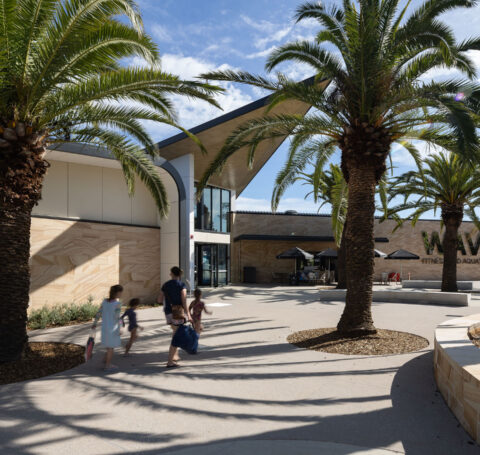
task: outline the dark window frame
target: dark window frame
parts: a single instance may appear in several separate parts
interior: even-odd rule
[[[230,190],[218,187],[211,186],[207,186],[204,190],[201,200],[195,203],[195,215],[194,225],[196,231],[213,232],[226,234],[230,233],[231,192]],[[217,229],[214,229],[214,215],[218,215],[221,220]],[[218,191],[219,200],[218,201],[218,207],[214,207],[214,191]],[[209,201],[209,205],[204,203]],[[208,208],[208,216],[207,213],[206,208]]]

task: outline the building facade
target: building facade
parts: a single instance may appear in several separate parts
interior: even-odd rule
[[[277,255],[290,248],[297,246],[308,252],[315,253],[328,248],[337,248],[332,233],[330,216],[313,214],[236,212],[233,216],[231,257],[233,281],[242,282],[244,267],[256,267],[257,283],[273,283],[279,273],[292,273],[294,266],[294,260],[275,259]],[[405,249],[419,256],[419,260],[398,261],[375,258],[375,280],[380,281],[382,273],[402,272],[404,279],[441,280],[443,259],[441,241],[443,235],[440,220],[419,220],[414,227],[407,222],[397,229],[396,221],[390,220],[381,223],[377,218],[375,225],[375,248],[387,254],[400,249]],[[458,250],[458,280],[480,280],[480,234],[472,222],[464,221],[460,228]]]
[[[178,264],[185,272],[184,278],[189,288],[222,286],[231,282],[243,282],[243,267],[256,267],[258,284],[275,282],[276,273],[292,273],[294,264],[288,260],[277,260],[275,256],[294,245],[313,253],[335,246],[328,215],[313,215],[257,213],[235,211],[235,200],[274,153],[285,137],[259,144],[253,166],[247,167],[248,150],[242,150],[232,156],[219,174],[214,176],[199,199],[196,193],[196,184],[233,130],[246,121],[263,114],[269,98],[264,98],[192,129],[208,151],[204,153],[183,132],[158,144],[158,154],[154,162],[167,190],[170,207],[169,216],[160,220],[153,200],[142,183],[137,181],[135,194],[130,197],[118,162],[105,150],[78,144],[69,144],[52,147],[46,157],[51,166],[46,176],[41,201],[33,212],[31,236],[31,308],[60,303],[81,302],[91,297],[97,302],[103,299],[112,284],[121,283],[125,288],[125,298],[138,297],[148,303],[155,301],[162,283],[169,278],[169,269]],[[414,229],[408,223],[394,232],[394,222],[376,223],[376,248],[387,253],[402,248],[418,254],[422,259],[403,264],[403,270],[414,279],[439,279],[441,275],[441,230],[439,221],[419,221]],[[459,279],[480,279],[480,236],[474,230],[472,223],[463,222],[459,245]],[[277,106],[270,113],[304,115],[310,107],[290,100]],[[376,258],[376,275],[401,269],[401,264]]]
[[[119,164],[108,151],[79,144],[68,144],[52,147],[45,158],[52,164],[45,178],[41,202],[33,211],[31,238],[31,279],[30,308],[61,303],[86,301],[90,297],[97,302],[104,298],[112,284],[121,283],[125,289],[124,298],[138,297],[148,303],[155,301],[162,283],[168,279],[170,267],[178,265],[185,271],[184,279],[191,290],[195,286],[221,286],[231,282],[230,265],[231,222],[230,213],[235,210],[235,199],[272,155],[285,138],[280,138],[259,147],[254,165],[247,169],[248,150],[240,151],[224,168],[222,173],[211,179],[211,184],[198,200],[195,186],[209,164],[233,130],[247,120],[262,115],[269,100],[265,97],[248,105],[210,121],[191,130],[202,142],[209,153],[205,154],[183,132],[158,144],[159,155],[154,162],[167,190],[170,207],[169,216],[160,220],[153,200],[142,183],[137,181],[134,195],[130,197]],[[306,114],[309,106],[297,102],[287,102],[274,109],[274,113]]]

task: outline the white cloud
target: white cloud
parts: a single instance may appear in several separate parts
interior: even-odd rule
[[[279,42],[289,34],[292,29],[292,27],[286,27],[284,28],[279,30],[263,38],[257,39],[254,44],[256,48],[260,49],[264,49],[269,43],[275,42]]]
[[[277,212],[283,212],[287,210],[294,210],[300,213],[318,213],[319,204],[315,204],[313,201],[300,198],[291,197],[282,199],[279,205]],[[271,212],[271,204],[270,200],[261,198],[252,198],[240,196],[236,201],[236,210],[261,211]],[[329,211],[326,207],[324,211]]]
[[[275,48],[277,46],[272,46],[269,48],[265,49],[265,50],[250,54],[246,55],[246,58],[250,59],[261,58],[268,56]]]
[[[169,32],[168,32],[167,28],[159,24],[154,24],[151,29],[153,36],[160,41],[167,42],[172,42],[172,39]]]
[[[252,97],[248,94],[242,91],[241,88],[230,83],[220,83],[226,90],[224,93],[217,96],[217,100],[223,109],[223,111],[202,100],[191,99],[177,95],[172,96],[171,99],[176,111],[179,124],[184,127],[191,128],[240,107],[253,101]],[[193,80],[201,74],[209,71],[218,70],[235,69],[226,64],[218,66],[211,62],[194,57],[174,54],[165,54],[162,58],[162,69],[167,72],[173,73],[183,79],[188,80]],[[179,131],[168,126],[151,122],[146,122],[146,127],[154,140],[160,140]],[[142,62],[136,61],[137,64]]]

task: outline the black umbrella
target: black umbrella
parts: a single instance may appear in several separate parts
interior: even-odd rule
[[[278,260],[279,259],[286,259],[301,258],[307,260],[313,259],[314,256],[312,254],[305,251],[300,248],[296,247],[294,247],[276,256]]]
[[[391,253],[385,257],[385,259],[394,260],[419,260],[420,258],[419,256],[406,250],[400,249]],[[401,263],[401,271],[400,275],[402,279],[403,277],[403,266]]]
[[[295,259],[295,272],[296,274],[297,266],[297,259],[310,260],[314,258],[312,254],[305,251],[298,247],[294,247],[276,256],[278,260],[279,259]]]
[[[317,257],[336,258],[338,257],[338,251],[331,248],[329,248],[325,250],[320,252],[315,255]]]
[[[316,254],[316,257],[320,257],[328,258],[328,278],[330,281],[330,260],[333,259],[338,258],[338,251],[331,248],[329,248]]]
[[[417,260],[421,258],[417,255],[406,250],[400,249],[399,249],[387,255],[385,259],[400,260]]]

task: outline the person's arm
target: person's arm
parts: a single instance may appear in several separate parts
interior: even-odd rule
[[[213,314],[213,312],[209,310],[208,309],[206,305],[205,303],[203,308],[206,314],[211,315]]]
[[[181,299],[183,308],[184,308],[187,319],[189,322],[193,323],[193,320],[191,316],[189,308],[187,304],[187,295],[186,288],[183,288],[181,292]]]
[[[99,320],[101,318],[102,314],[102,307],[100,307],[100,308],[96,314],[94,320],[92,327],[92,328],[96,328]]]
[[[164,294],[162,290],[161,290],[158,297],[157,298],[157,303],[161,305],[164,304]]]

